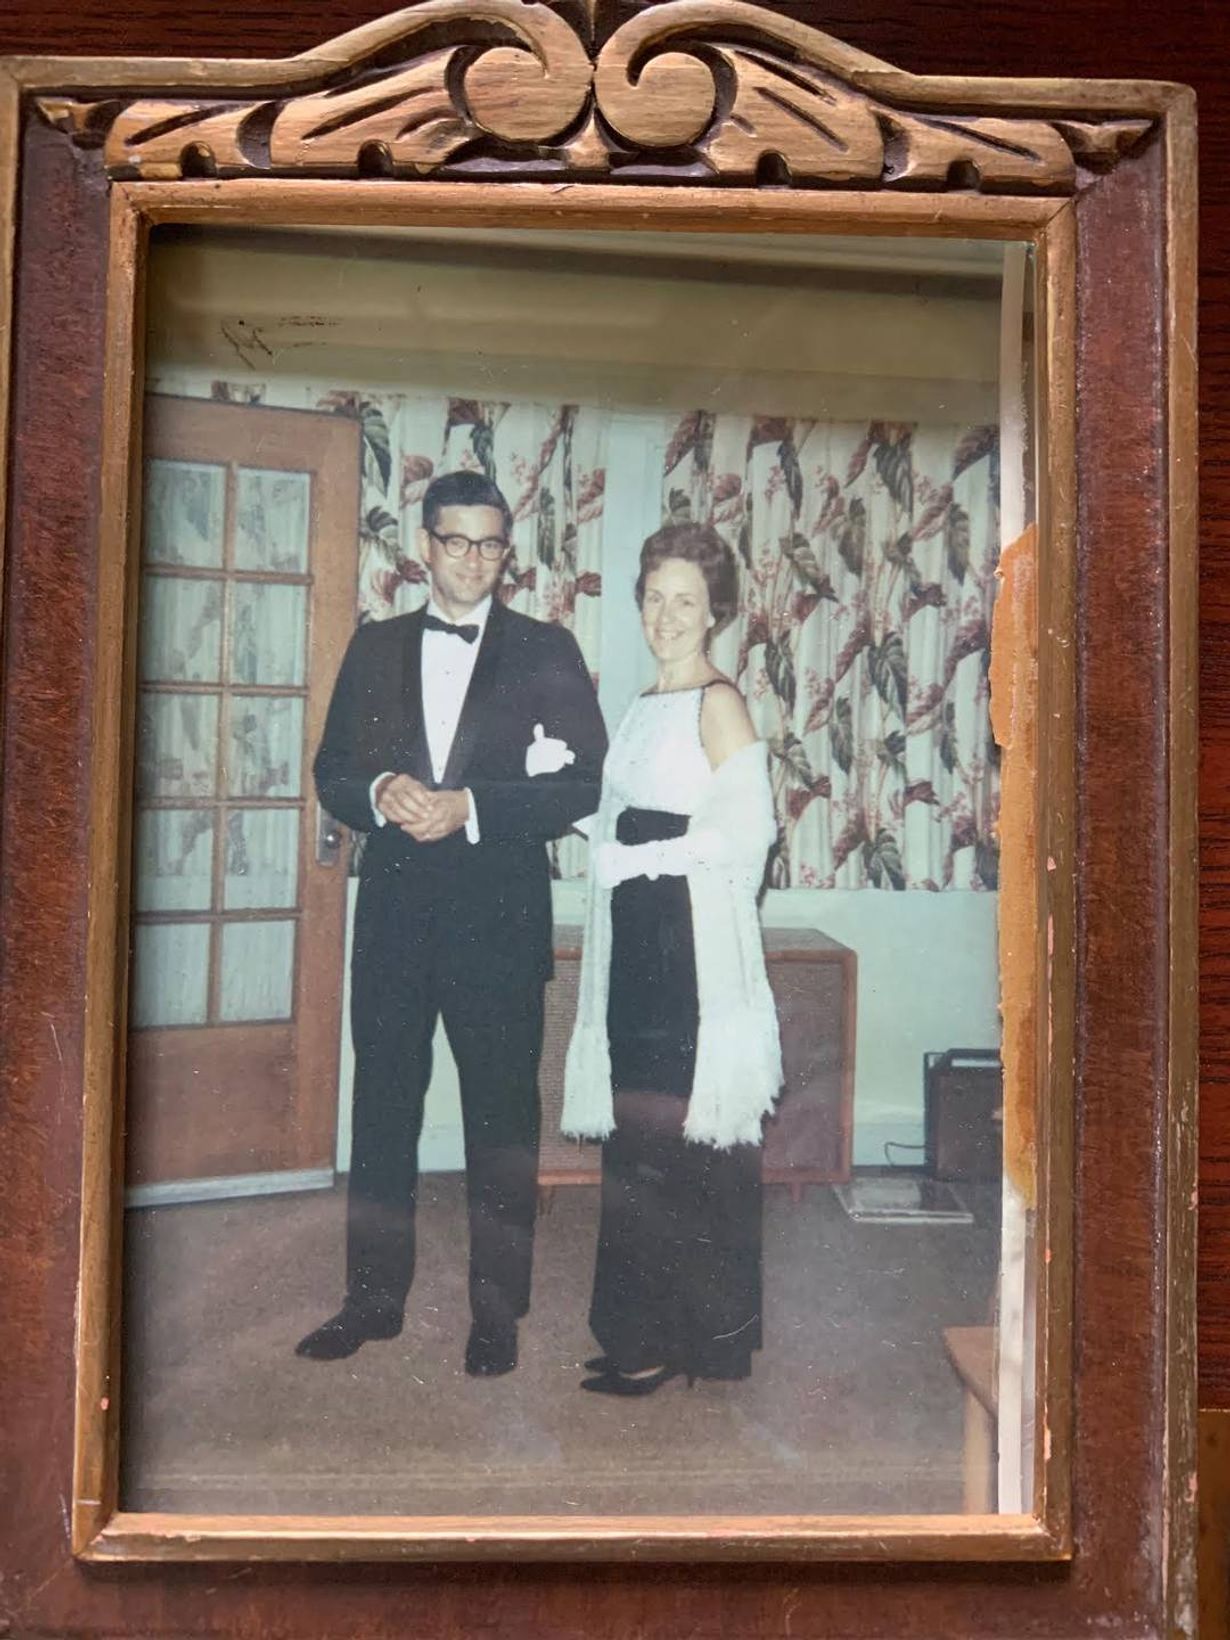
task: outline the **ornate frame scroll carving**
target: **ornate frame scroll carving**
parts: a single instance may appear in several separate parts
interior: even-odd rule
[[[993,106],[974,91],[938,103],[933,88],[811,28],[741,0],[670,0],[645,10],[599,41],[538,0],[425,0],[422,4],[341,36],[318,54],[333,65],[324,78],[310,65],[300,71],[303,88],[288,94],[200,97],[168,84],[158,95],[126,98],[39,97],[40,112],[79,143],[101,147],[107,173],[117,179],[165,180],[183,177],[435,177],[797,184],[809,187],[1068,195],[1116,163],[1152,129],[1150,117],[1091,117],[1075,101],[1040,118]]]

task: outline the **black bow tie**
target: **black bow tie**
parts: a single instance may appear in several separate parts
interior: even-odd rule
[[[427,614],[425,620],[425,629],[455,636],[468,644],[474,643],[479,634],[480,629],[477,623],[455,624],[447,622],[432,614]]]

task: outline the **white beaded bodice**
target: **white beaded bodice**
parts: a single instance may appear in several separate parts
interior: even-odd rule
[[[700,715],[704,697],[703,687],[640,695],[632,702],[621,722],[609,750],[603,776],[619,808],[630,807],[691,814],[710,779],[711,768],[700,737]]]

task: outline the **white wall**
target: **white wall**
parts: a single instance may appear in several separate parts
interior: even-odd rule
[[[885,1164],[885,1145],[921,1146],[923,1139],[923,1055],[951,1048],[999,1048],[996,894],[796,889],[768,892],[761,914],[766,927],[813,927],[855,950],[858,959],[854,1132],[854,1164],[860,1167]],[[419,1161],[425,1171],[458,1171],[464,1164],[456,1069],[441,1030]],[[340,1083],[339,1171],[348,1167],[353,1058],[345,1031]],[[583,884],[555,884],[557,922],[582,921]],[[921,1152],[892,1151],[894,1162],[908,1164],[921,1160]]]
[[[679,263],[679,239],[698,243],[703,236],[644,235],[652,262],[594,252],[603,234],[579,234],[572,255],[555,252],[531,266],[501,266],[479,242],[465,258],[439,259],[425,247],[405,246],[397,256],[363,256],[358,243],[327,254],[274,247],[268,235],[156,236],[148,267],[148,369],[155,374],[194,365],[214,377],[266,386],[299,378],[387,392],[409,391],[633,408],[718,409],[842,420],[935,418],[972,424],[996,419],[999,348],[998,245],[949,242],[952,255],[980,248],[982,279],[920,279],[912,264],[920,241],[883,240],[905,257],[898,279],[861,286],[808,267],[765,269],[728,251],[705,265]],[[820,236],[792,236],[791,251],[820,259],[827,242]]]
[[[761,917],[767,927],[813,926],[856,951],[858,962],[854,1135],[855,1165],[885,1165],[885,1144],[921,1145],[923,1140],[923,1054],[953,1048],[999,1048],[996,893],[797,890],[769,892]],[[922,1154],[895,1150],[890,1158],[897,1163],[919,1162]]]

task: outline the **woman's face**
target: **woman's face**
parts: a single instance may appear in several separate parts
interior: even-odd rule
[[[652,653],[660,662],[679,662],[703,652],[712,621],[707,585],[699,566],[687,560],[670,557],[646,577],[641,612],[643,630]]]

